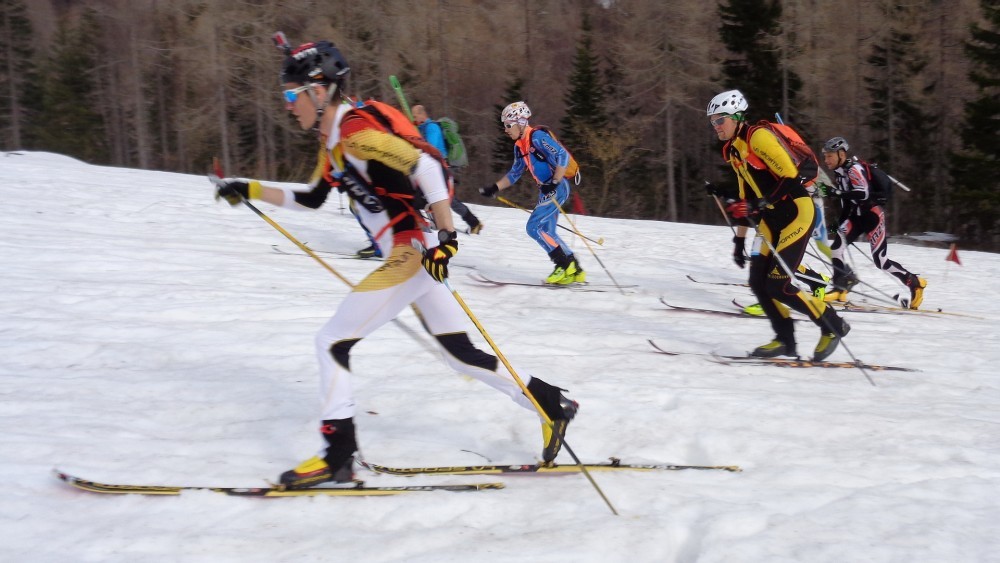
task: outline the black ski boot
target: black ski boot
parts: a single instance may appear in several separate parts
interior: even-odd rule
[[[837,315],[832,307],[827,305],[817,324],[821,327],[821,336],[814,351],[813,361],[823,361],[833,353],[839,345],[840,340],[847,335],[851,327],[847,322]]]
[[[771,358],[781,356],[797,357],[796,345],[794,341],[790,343],[785,342],[776,337],[775,339],[768,343],[757,347],[750,354],[750,356],[764,358]]]
[[[758,347],[751,352],[750,356],[756,357],[769,358],[781,356],[797,357],[796,341],[794,334],[794,326],[793,321],[790,317],[786,318],[770,319],[772,327],[776,334],[774,338],[771,342]]]
[[[471,212],[467,214],[462,216],[463,221],[469,226],[469,234],[475,235],[479,235],[483,228],[483,223]]]
[[[543,443],[543,451],[542,456],[544,464],[551,464],[557,456],[561,449],[564,437],[569,423],[575,416],[579,407],[578,403],[569,399],[562,394],[563,389],[551,385],[536,377],[532,377],[527,386],[528,390],[538,403],[546,414],[553,422],[552,426],[542,423]]]
[[[357,450],[353,418],[336,420],[324,420],[320,430],[328,444],[325,454],[322,458],[315,456],[303,462],[293,469],[285,472],[279,477],[279,484],[288,489],[299,489],[308,488],[326,482],[346,483],[354,480],[353,466],[354,454]]]

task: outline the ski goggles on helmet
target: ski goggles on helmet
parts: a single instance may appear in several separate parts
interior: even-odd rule
[[[296,88],[283,91],[283,97],[286,102],[290,104],[296,101],[300,93],[309,89],[313,86],[308,84]]]

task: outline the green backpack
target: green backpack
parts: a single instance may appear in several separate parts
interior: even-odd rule
[[[445,117],[436,121],[441,127],[447,151],[446,158],[450,167],[455,168],[463,167],[468,165],[468,157],[464,143],[459,133],[459,126],[453,119]]]

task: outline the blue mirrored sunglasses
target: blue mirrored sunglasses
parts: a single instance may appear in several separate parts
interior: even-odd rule
[[[283,91],[283,96],[286,102],[290,104],[295,102],[297,100],[299,93],[308,90],[312,85],[305,85],[296,88]]]
[[[722,116],[715,119],[710,119],[710,122],[712,126],[721,126],[729,116]]]

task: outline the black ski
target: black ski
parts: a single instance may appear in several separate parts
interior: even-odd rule
[[[479,272],[473,272],[468,275],[471,280],[486,286],[493,287],[505,287],[509,286],[526,287],[534,287],[543,288],[551,290],[565,290],[581,292],[601,292],[616,291],[620,288],[612,284],[595,284],[588,282],[563,285],[555,284],[548,284],[541,281],[537,282],[524,282],[495,280]],[[621,289],[633,288],[637,287],[637,285],[622,285]]]
[[[581,473],[580,465],[548,465],[536,464],[518,465],[496,464],[428,467],[390,467],[362,461],[361,465],[377,473],[409,476],[427,474],[450,475],[477,475],[481,474],[496,475],[567,475]],[[589,472],[608,471],[653,471],[676,470],[719,470],[733,472],[739,472],[743,470],[738,466],[677,465],[671,464],[622,464],[619,458],[611,457],[608,462],[583,464]]]
[[[715,353],[684,352],[672,351],[662,348],[654,340],[646,340],[653,348],[656,353],[672,356],[690,355],[703,357],[710,361],[725,365],[771,365],[780,367],[803,368],[862,368],[874,371],[894,371],[915,372],[920,370],[905,367],[851,362],[823,361],[816,361],[798,358],[763,358],[748,356],[722,355]]]
[[[711,285],[728,286],[745,287],[749,287],[749,284],[745,283],[719,282],[712,282],[699,280],[695,278],[690,275],[685,276],[691,281],[697,283]]]
[[[366,258],[358,256],[356,253],[347,253],[319,250],[309,248],[312,252],[318,255],[327,256],[335,258],[339,258],[365,260],[377,260],[381,261],[381,257],[376,257],[374,256]],[[287,255],[308,256],[305,252],[299,251],[292,251],[286,250],[277,245],[271,245],[272,250],[278,254]]]
[[[387,487],[366,487],[360,480],[344,488],[325,488],[319,487],[304,489],[289,490],[278,486],[241,488],[233,487],[173,486],[105,484],[87,480],[54,470],[56,477],[76,488],[89,492],[105,494],[134,494],[154,496],[179,495],[186,491],[206,490],[231,496],[256,497],[346,496],[386,496],[420,492],[441,491],[475,491],[505,488],[503,483],[486,483],[443,485],[393,486]]]
[[[659,301],[671,310],[673,311],[699,313],[720,316],[737,317],[756,318],[761,318],[741,312],[696,308],[674,305],[667,302],[662,296]]]
[[[862,304],[850,302],[832,301],[827,304],[832,306],[838,311],[851,312],[906,315],[920,315],[939,316],[937,315],[951,316],[984,320],[982,317],[967,314],[944,311],[940,309],[911,309],[907,308],[866,303]]]
[[[897,371],[914,372],[919,370],[897,366],[870,364],[859,362],[817,361],[798,358],[760,358],[748,356],[726,356],[713,354],[710,360],[723,365],[773,365],[781,367],[804,368],[862,368],[873,371]]]

